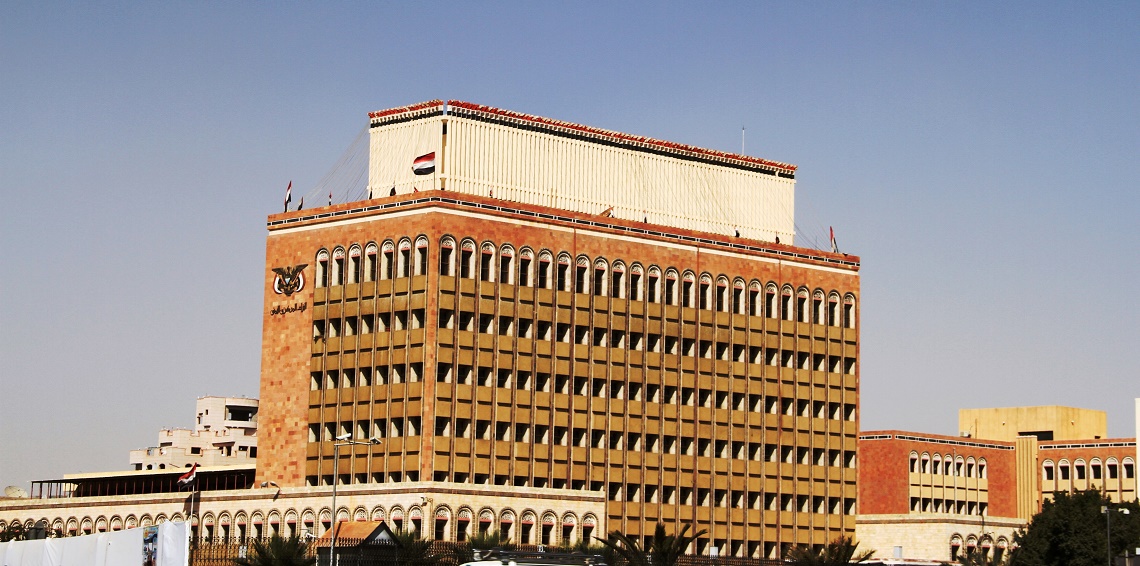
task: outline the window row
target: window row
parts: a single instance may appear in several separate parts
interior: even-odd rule
[[[364,335],[373,333],[423,328],[425,321],[425,308],[406,310],[400,310],[390,313],[386,312],[339,318],[331,318],[326,321],[318,319],[313,321],[313,340],[317,341],[327,338],[349,337],[357,335]]]
[[[910,452],[910,472],[915,473],[964,477],[987,478],[987,463],[985,458],[976,459],[972,456],[968,457],[936,454],[932,456],[924,451],[920,456],[917,452]]]
[[[985,515],[988,510],[988,502],[965,501],[949,499],[910,497],[910,508],[911,512],[928,513],[942,513],[962,515]]]
[[[645,384],[631,381],[563,375],[544,372],[517,371],[460,365],[454,372],[451,364],[440,363],[436,381],[441,382],[537,392],[556,393],[588,397],[680,405],[835,420],[854,421],[856,417],[856,405],[852,403],[828,402],[706,389],[671,385]],[[406,364],[358,368],[310,373],[310,389],[314,391],[420,382],[423,371],[422,361]],[[971,460],[965,470],[973,478],[974,464]],[[980,478],[985,476],[985,460],[979,466]]]
[[[730,280],[727,275],[697,274],[693,271],[652,265],[647,268],[637,262],[627,265],[624,261],[580,256],[573,258],[565,251],[555,256],[550,250],[540,250],[537,254],[527,246],[516,252],[512,245],[497,246],[489,241],[479,245],[472,239],[464,239],[457,245],[453,238],[445,236],[440,245],[440,275],[579,293],[749,315],[855,328],[855,296],[849,292],[841,297],[837,291],[811,290],[769,282],[766,286],[757,280],[747,283],[740,276]]]
[[[1070,465],[1070,461],[1064,458],[1055,464],[1052,460],[1045,460],[1042,466],[1042,476],[1045,481],[1053,481],[1057,479],[1061,481],[1094,479],[1093,480],[1126,478],[1132,480],[1135,476],[1135,466],[1132,458],[1124,458],[1122,465],[1114,456],[1103,463],[1100,458],[1093,458],[1089,464],[1083,459],[1078,459]]]
[[[315,267],[315,287],[324,287],[405,277],[416,275],[425,275],[428,270],[428,239],[420,235],[413,244],[412,239],[405,237],[396,242],[387,240],[380,244],[369,242],[363,247],[358,244],[351,244],[347,250],[341,246],[336,246],[330,251],[323,248],[317,252]]]

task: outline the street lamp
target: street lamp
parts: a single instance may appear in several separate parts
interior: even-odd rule
[[[352,433],[346,433],[336,437],[337,442],[334,443],[334,460],[333,465],[331,527],[332,527],[332,532],[330,544],[330,566],[336,562],[335,555],[335,551],[337,536],[337,520],[336,493],[338,478],[339,449],[341,446],[358,445],[379,445],[383,443],[379,438],[375,437],[366,442],[352,440]]]
[[[1101,506],[1101,513],[1106,516],[1106,539],[1107,561],[1107,566],[1113,566],[1111,546],[1111,511],[1116,511],[1126,515],[1131,514],[1128,508],[1120,508],[1112,509],[1107,506]]]

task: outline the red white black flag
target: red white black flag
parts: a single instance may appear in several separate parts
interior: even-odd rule
[[[830,233],[830,244],[832,253],[839,253],[836,240],[834,235],[834,231],[833,227],[829,227]]]
[[[192,467],[189,471],[182,475],[178,479],[178,484],[179,488],[193,485],[196,480],[196,472],[198,465],[197,463],[194,463]]]
[[[415,158],[412,169],[415,175],[426,175],[434,173],[435,169],[435,152],[432,152]]]
[[[291,186],[292,182],[290,181],[288,185],[284,202],[284,207],[286,213],[291,202]]]

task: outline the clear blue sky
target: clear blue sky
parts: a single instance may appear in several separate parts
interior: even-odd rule
[[[1063,404],[1106,410],[1112,436],[1133,436],[1132,398],[1140,396],[1140,292],[1140,196],[1140,5],[1134,2],[1049,4],[1037,2],[649,3],[315,3],[151,2],[138,4],[4,2],[0,4],[0,427],[0,487],[74,472],[125,469],[129,449],[152,445],[161,426],[191,426],[196,395],[258,395],[265,215],[278,211],[288,181],[303,194],[330,170],[374,110],[435,98],[454,98],[717,149],[738,151],[741,125],[747,128],[746,153],[799,164],[797,206],[800,241],[825,242],[826,227],[833,224],[842,250],[862,256],[862,421],[864,428],[897,428],[955,434],[958,407]]]

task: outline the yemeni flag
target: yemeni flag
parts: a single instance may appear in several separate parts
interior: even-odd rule
[[[829,227],[830,233],[830,244],[832,253],[839,253],[836,240],[834,235],[834,231],[833,227]]]
[[[428,175],[435,172],[435,152],[433,152],[417,157],[413,162],[413,173],[416,175]]]
[[[196,478],[196,472],[198,465],[195,462],[190,470],[178,478],[178,487],[181,488],[194,485]]]
[[[284,202],[285,211],[286,213],[291,202],[291,188],[292,182],[290,181],[288,185]]]

